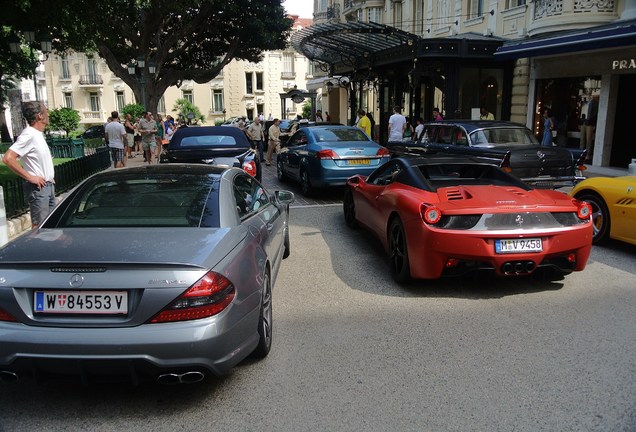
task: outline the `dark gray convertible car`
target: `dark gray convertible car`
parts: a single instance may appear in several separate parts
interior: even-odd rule
[[[160,163],[200,163],[241,168],[260,181],[262,177],[262,170],[260,159],[256,157],[256,153],[246,135],[242,130],[236,127],[206,126],[202,127],[192,127],[180,128],[175,132],[166,149],[161,152]]]
[[[44,378],[51,376],[78,379],[86,383],[103,379],[132,381],[155,380],[164,383],[197,382],[209,374],[225,374],[246,356],[266,357],[272,344],[272,292],[282,260],[290,254],[288,208],[294,197],[289,191],[268,192],[252,177],[240,169],[202,165],[168,164],[102,172],[86,180],[59,204],[39,228],[0,248],[0,376],[5,382],[23,377]]]
[[[585,168],[584,162],[586,157],[585,150],[557,147],[542,147],[529,129],[520,124],[503,121],[475,120],[450,120],[426,124],[424,132],[418,141],[390,142],[386,144],[393,156],[419,156],[438,153],[471,158],[499,166],[534,187],[543,188],[556,188],[573,185],[584,179],[582,172]]]

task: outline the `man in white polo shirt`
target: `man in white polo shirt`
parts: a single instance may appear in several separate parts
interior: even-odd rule
[[[127,133],[124,125],[119,122],[119,115],[117,111],[113,111],[111,114],[112,121],[105,126],[105,134],[108,139],[108,145],[111,151],[111,157],[115,168],[125,167],[127,162],[125,151],[127,137]]]
[[[7,151],[2,160],[12,171],[25,180],[24,191],[29,203],[32,223],[32,228],[36,228],[50,212],[55,205],[54,168],[52,157],[43,133],[49,122],[48,110],[42,102],[23,102],[23,116],[28,124],[16,141]]]

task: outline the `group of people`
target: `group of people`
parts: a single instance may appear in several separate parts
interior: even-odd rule
[[[272,120],[269,120],[273,122],[266,133],[264,123],[259,115],[247,128],[243,128],[248,138],[252,143],[254,149],[258,152],[258,156],[261,163],[265,162],[267,166],[271,166],[272,162],[273,153],[279,154],[280,150],[281,140],[280,121],[277,117]]]
[[[117,111],[113,111],[105,127],[105,139],[111,151],[111,157],[115,168],[126,167],[128,158],[133,158],[137,155],[143,154],[145,162],[150,164],[158,162],[162,147],[168,144],[176,129],[175,120],[168,114],[164,120],[161,114],[154,115],[150,112],[144,112],[139,119],[133,121],[131,114],[126,114],[123,124]]]
[[[406,117],[401,114],[401,109],[398,105],[394,107],[394,112],[389,119],[388,128],[388,141],[398,141],[411,140],[418,141],[422,139],[425,132],[423,118],[419,117],[416,120],[416,126],[411,125]],[[434,107],[433,114],[434,121],[443,120],[443,118],[440,114],[438,109]]]

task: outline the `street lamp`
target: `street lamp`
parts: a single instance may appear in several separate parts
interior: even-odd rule
[[[33,46],[37,40],[35,31],[25,30],[21,32],[24,41],[28,45],[32,64],[35,100],[39,101],[37,78],[37,68],[41,61],[38,54],[36,57]],[[49,54],[52,50],[52,43],[50,38],[45,35],[40,35],[39,40],[40,50],[45,56],[44,61],[47,59]],[[9,38],[9,48],[11,53],[16,54],[20,53],[22,50],[22,40],[14,32]]]
[[[144,56],[139,56],[134,63],[133,61],[128,63],[127,67],[129,75],[134,76],[138,79],[141,86],[142,96],[142,103],[144,107],[144,110],[148,111],[146,96],[146,91],[145,87],[146,83],[146,75],[154,76],[156,72],[156,64],[152,61],[148,61],[148,66],[146,69],[146,62]],[[139,73],[137,78],[137,69]]]

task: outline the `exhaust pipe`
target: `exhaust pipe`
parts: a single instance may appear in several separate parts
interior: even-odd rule
[[[1,371],[0,374],[0,381],[5,382],[17,382],[19,378],[17,374],[13,372],[9,371]]]
[[[197,371],[192,371],[183,373],[179,374],[173,373],[162,374],[157,377],[157,382],[168,385],[183,384],[190,384],[202,381],[205,377],[204,373]]]
[[[532,273],[536,269],[536,264],[532,261],[511,261],[503,264],[501,268],[503,273],[510,275],[515,274],[519,275]]]

